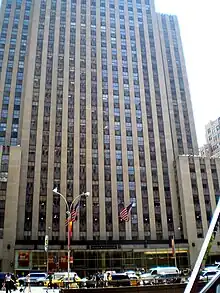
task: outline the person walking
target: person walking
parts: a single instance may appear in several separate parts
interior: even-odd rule
[[[49,285],[50,289],[54,289],[53,288],[52,280],[53,278],[52,274],[49,274],[48,278],[49,280]]]
[[[96,287],[97,289],[100,285],[101,278],[100,275],[99,271],[96,275]]]
[[[7,273],[5,276],[5,283],[6,293],[10,293],[9,292],[11,293],[12,285],[12,277],[10,273]]]
[[[107,285],[107,286],[111,285],[111,283],[112,277],[110,273],[108,273],[107,278],[107,282],[108,280]]]
[[[107,287],[108,285],[107,273],[105,272],[104,271],[103,278],[103,287]]]

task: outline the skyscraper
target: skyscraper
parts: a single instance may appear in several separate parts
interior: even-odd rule
[[[153,264],[174,263],[169,245],[171,238],[175,237],[178,266],[189,266],[190,245],[184,211],[189,212],[179,198],[182,181],[178,181],[182,168],[182,163],[175,165],[179,155],[198,155],[198,149],[186,71],[177,20],[175,16],[161,15],[155,12],[154,2],[149,0],[40,0],[3,0],[0,21],[0,39],[1,103],[0,142],[2,146],[2,165],[6,165],[7,172],[2,166],[0,221],[2,236],[2,268],[7,271],[9,262],[17,270],[45,268],[44,237],[49,233],[49,268],[66,268],[66,245],[67,231],[65,227],[66,208],[60,197],[52,192],[55,186],[64,195],[69,203],[82,192],[89,191],[93,195],[87,199],[81,198],[78,220],[73,226],[72,248],[74,257],[74,270],[94,270],[110,268],[115,269],[136,267],[148,267]],[[119,212],[131,202],[133,203],[130,220],[126,223],[119,218]]]

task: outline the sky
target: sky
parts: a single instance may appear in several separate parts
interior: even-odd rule
[[[217,119],[220,115],[220,45],[220,19],[219,15],[220,7],[220,0],[155,0],[156,10],[159,12],[171,14],[176,14],[178,17],[183,45],[190,88],[197,134],[199,145],[200,146],[205,143],[205,125],[208,121]]]

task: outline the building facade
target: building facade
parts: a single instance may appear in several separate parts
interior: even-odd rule
[[[146,267],[157,264],[175,264],[169,244],[171,237],[175,237],[178,266],[189,267],[196,257],[190,257],[191,248],[190,227],[181,217],[183,207],[179,203],[179,176],[184,176],[175,165],[181,155],[198,155],[198,148],[186,71],[178,24],[175,16],[156,14],[153,0],[70,0],[3,0],[0,21],[0,89],[0,144],[5,147],[10,145],[9,154],[20,158],[16,175],[19,181],[17,193],[17,203],[12,208],[8,194],[14,183],[9,171],[7,181],[0,184],[5,193],[2,199],[2,242],[6,253],[2,253],[2,267],[4,271],[14,268],[15,270],[46,269],[46,255],[44,251],[44,236],[49,233],[49,269],[66,269],[67,230],[65,226],[66,208],[60,197],[51,192],[55,186],[64,195],[69,203],[82,192],[89,191],[92,196],[87,199],[81,198],[78,220],[74,225],[71,247],[73,256],[73,267],[76,271]],[[133,206],[129,222],[120,221],[119,212],[131,202]],[[14,159],[9,159],[8,168],[13,168]]]
[[[213,121],[211,121],[207,124],[205,128],[206,134],[206,140],[211,146],[212,152],[212,156],[216,157],[220,157],[220,116],[219,118]]]
[[[220,157],[220,117],[213,121],[210,121],[205,127],[205,131],[206,141],[207,143],[200,148],[200,152],[201,156],[218,157]]]
[[[190,257],[191,263],[195,263],[197,257],[199,253],[210,223],[220,195],[219,191],[220,189],[220,158],[212,158],[187,155],[188,156],[179,156],[175,165],[178,183],[178,200],[180,209],[183,235],[184,239],[188,239]],[[219,260],[219,249],[220,243],[219,224],[218,222],[215,239],[213,244],[210,256],[210,261],[212,258],[212,264],[215,260]]]
[[[212,149],[210,144],[204,144],[203,146],[199,148],[199,154],[203,157],[211,157],[212,155]]]

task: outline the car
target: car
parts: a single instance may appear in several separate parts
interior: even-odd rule
[[[220,264],[218,263],[214,263],[216,264],[206,266],[204,269],[206,271],[208,271],[215,270],[213,271],[220,270]]]
[[[63,281],[63,277],[59,277],[61,278],[53,278],[51,281],[52,288],[56,289],[61,287],[61,285]],[[49,288],[50,286],[50,281],[51,280],[47,279],[44,284],[44,286]]]
[[[97,283],[95,279],[94,278],[90,279],[86,277],[83,278],[79,281],[77,282],[80,288],[96,288]]]
[[[181,278],[179,274],[159,274],[161,275],[157,275],[152,282],[152,284],[172,284],[181,283]]]
[[[153,282],[155,277],[159,275],[163,275],[166,274],[166,275],[170,274],[174,274],[178,276],[180,275],[179,269],[176,267],[158,267],[154,268],[151,268],[148,272],[141,275],[140,278],[143,282],[145,284],[149,284]]]
[[[64,272],[60,273],[54,273],[52,276],[52,281],[51,279],[52,286],[54,289],[64,287],[65,285],[68,281],[68,274],[67,272]],[[70,278],[70,282],[73,282],[73,277],[76,276],[78,282],[80,279],[78,275],[74,272],[70,272],[69,276]],[[48,277],[47,279],[44,283],[45,288],[50,286],[50,281]]]
[[[27,276],[18,278],[18,280],[17,280],[20,286],[22,285],[27,286],[27,284],[36,285],[43,285],[42,279],[46,280],[47,276],[48,276],[47,273],[29,273]]]
[[[206,271],[208,270],[204,270],[200,273],[199,280],[202,281],[206,281],[211,280],[218,272],[219,274],[219,270],[214,270]]]
[[[40,286],[44,286],[44,284],[48,279],[49,281],[50,275],[46,275],[48,276],[42,276],[38,278],[37,277],[36,284],[36,285]]]
[[[118,286],[116,287],[123,286],[131,286],[131,282],[129,276],[127,274],[123,273],[116,273],[111,275],[112,279],[108,282],[110,286]]]
[[[72,274],[71,273],[69,280],[69,287],[72,288],[77,288],[79,287],[78,283],[79,284],[81,280],[78,275],[75,275],[75,276]],[[61,287],[67,288],[68,286],[68,276],[65,276],[62,280],[60,286]]]
[[[131,280],[131,278],[134,279],[139,279],[139,278],[136,273],[137,272],[131,270],[129,271],[125,271],[125,274],[127,274]]]

